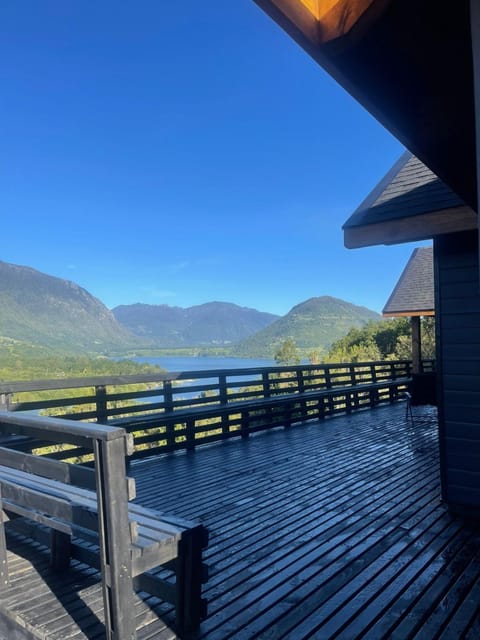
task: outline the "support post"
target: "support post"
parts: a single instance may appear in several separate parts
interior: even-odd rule
[[[112,440],[95,442],[95,466],[97,481],[97,496],[99,523],[99,532],[105,616],[106,636],[107,640],[136,640],[136,628],[134,607],[130,531],[128,513],[128,500],[125,465],[127,450],[126,437]]]
[[[5,523],[6,519],[5,514],[3,510],[3,506],[1,496],[1,484],[0,487],[0,588],[8,587],[10,583],[9,582],[8,566],[7,553],[6,539],[5,532]]]
[[[50,531],[50,566],[56,571],[63,571],[69,567],[71,555],[71,536],[68,534],[52,528]]]
[[[420,316],[411,316],[412,338],[412,370],[413,374],[417,374],[421,373],[421,329]]]
[[[97,423],[102,424],[106,424],[108,419],[106,385],[98,385],[95,387],[96,409],[96,417]]]
[[[171,380],[164,380],[163,385],[164,405],[164,409],[166,413],[173,411],[173,399],[172,384]]]
[[[476,0],[470,0],[470,20],[472,48],[473,74],[474,104],[475,129],[476,151],[476,174],[477,196],[476,209],[480,236],[480,218],[478,217],[480,206],[479,207],[480,197],[480,3]],[[480,242],[479,244],[479,258],[480,256]]]
[[[204,534],[201,528],[197,528],[182,532],[182,537],[178,543],[178,557],[176,563],[176,579],[177,585],[176,594],[177,598],[176,605],[176,611],[177,625],[181,633],[189,633],[198,630],[200,623],[206,616],[206,603],[202,598],[203,571],[202,566],[202,549],[205,545]]]

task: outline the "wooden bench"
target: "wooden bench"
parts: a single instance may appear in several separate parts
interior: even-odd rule
[[[202,584],[206,578],[206,571],[202,561],[202,551],[207,544],[207,532],[201,524],[165,515],[128,501],[135,497],[135,483],[125,475],[125,456],[131,449],[131,439],[123,429],[76,423],[64,420],[0,414],[0,430],[57,442],[76,443],[90,439],[95,456],[95,468],[72,464],[0,447],[0,492],[3,521],[14,520],[14,526],[20,517],[34,523],[33,532],[37,540],[50,543],[51,563],[54,569],[64,569],[73,557],[101,570],[107,638],[117,640],[135,638],[133,607],[133,588],[145,591],[175,605],[177,626],[180,632],[195,631],[206,614],[206,604],[201,595]],[[9,584],[4,524],[0,529],[0,579],[4,589]],[[159,566],[175,571],[175,584],[149,571]]]
[[[266,398],[259,398],[229,401],[219,402],[147,414],[142,414],[110,420],[109,424],[123,427],[131,433],[155,428],[160,426],[170,428],[170,435],[176,436],[172,429],[177,425],[183,423],[187,424],[187,449],[208,441],[208,437],[195,441],[195,422],[215,418],[227,418],[235,414],[240,414],[240,427],[238,434],[245,437],[254,432],[277,426],[288,426],[293,423],[313,419],[322,418],[329,414],[342,411],[348,412],[363,407],[361,400],[368,396],[368,406],[374,406],[379,403],[379,391],[389,388],[391,402],[395,400],[403,389],[411,382],[411,378],[401,377],[394,380],[382,380],[375,382],[353,384],[291,393],[279,393]],[[208,425],[202,425],[197,428],[204,432],[209,430]],[[147,449],[143,455],[153,455]]]

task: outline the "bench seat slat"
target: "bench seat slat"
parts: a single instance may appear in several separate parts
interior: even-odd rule
[[[78,507],[87,511],[87,516],[78,515],[75,525],[95,531],[99,528],[96,517],[96,496],[93,492],[70,485],[65,485],[57,481],[33,476],[24,472],[0,467],[0,481],[10,485],[13,480],[29,491],[29,495],[35,495],[41,487],[54,500],[62,500],[65,504],[62,516],[58,510],[58,518],[64,520],[72,507]],[[146,549],[151,546],[154,550],[171,541],[177,543],[181,536],[181,528],[159,520],[157,512],[129,503],[129,513],[138,526],[138,536],[135,540],[136,555],[140,549]],[[70,500],[71,504],[65,499],[66,496]],[[189,523],[191,528],[194,523]],[[86,524],[92,524],[86,528]]]
[[[15,478],[18,482],[34,488],[44,487],[46,491],[50,491],[50,488],[57,489],[60,495],[70,494],[72,500],[81,502],[84,506],[96,510],[96,494],[88,490],[72,485],[66,485],[57,481],[33,476],[21,471],[5,468],[0,465],[0,478],[10,479]],[[180,537],[182,529],[190,529],[198,525],[198,523],[171,516],[166,516],[160,512],[142,506],[135,503],[129,503],[129,511],[132,520],[138,523],[140,530],[143,526],[165,535]],[[162,516],[161,521],[158,515]]]
[[[23,485],[19,485],[2,478],[0,480],[2,497],[2,501],[10,502],[25,508],[36,511],[40,514],[44,514],[50,516],[52,528],[57,528],[56,523],[59,521],[58,527],[63,527],[63,523],[68,522],[90,530],[98,530],[98,517],[96,513],[90,509],[70,502],[58,495],[48,494],[30,487]]]
[[[50,516],[42,514],[35,510],[25,507],[23,507],[9,500],[2,499],[3,508],[9,512],[29,519],[33,521],[44,525],[48,527],[52,527],[52,519]],[[72,535],[73,531],[72,526],[67,522],[57,520],[55,523],[55,528],[65,534]]]

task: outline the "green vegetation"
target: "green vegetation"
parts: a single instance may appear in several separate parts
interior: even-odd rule
[[[33,354],[29,351],[6,354],[0,346],[0,381],[10,381],[31,380],[112,375],[134,375],[146,373],[162,373],[162,369],[153,365],[137,363],[127,359],[115,360],[100,356],[95,357],[68,355],[57,355],[47,352],[40,355],[39,353]]]
[[[411,331],[411,326],[409,318],[400,318],[371,322],[360,328],[353,328],[343,337],[333,343],[329,351],[325,352],[322,348],[306,350],[299,348],[294,340],[290,338],[279,343],[274,353],[274,358],[277,364],[282,365],[297,364],[303,359],[308,359],[311,364],[363,362],[387,360],[410,360],[412,356]],[[422,342],[422,358],[427,359],[435,359],[435,331],[434,318],[426,317],[421,320]]]
[[[294,340],[290,339],[287,339],[278,347],[274,354],[274,358],[275,362],[279,365],[291,365],[299,364],[302,358]]]
[[[394,319],[368,323],[364,328],[352,329],[345,336],[334,343],[325,359],[325,362],[355,362],[400,359],[411,359],[412,355],[411,348],[411,325],[409,319],[405,318]],[[434,318],[423,318],[421,323],[422,333],[422,357],[426,359],[435,359],[435,339]]]
[[[74,355],[59,355],[45,348],[39,347],[26,348],[20,343],[13,341],[0,339],[0,382],[30,380],[78,378],[96,376],[103,376],[153,374],[162,374],[164,370],[154,365],[137,363],[129,359],[114,360],[101,356],[93,357]],[[67,413],[77,414],[81,412],[95,410],[95,391],[93,387],[14,393],[13,403],[48,401],[82,397],[87,400],[83,405],[73,401],[71,405],[45,409],[40,412],[42,415],[57,416]],[[152,388],[155,384],[139,383],[135,384],[109,386],[109,394],[142,391]],[[47,447],[43,447],[35,452],[43,454],[71,449],[76,452],[75,445],[54,445]],[[109,407],[129,407],[137,403],[134,399],[109,401]],[[73,462],[88,462],[92,455],[81,456],[74,455],[69,460]],[[140,431],[138,435],[144,435]]]

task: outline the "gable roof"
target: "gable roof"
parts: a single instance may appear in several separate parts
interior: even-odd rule
[[[407,150],[361,204],[344,225],[345,245],[351,248],[376,244],[386,244],[427,239],[438,235],[477,228],[477,217],[474,211],[464,203],[460,197],[443,182],[417,158]]]
[[[433,247],[423,247],[414,250],[408,262],[382,312],[385,317],[434,315],[434,286],[433,263]]]

